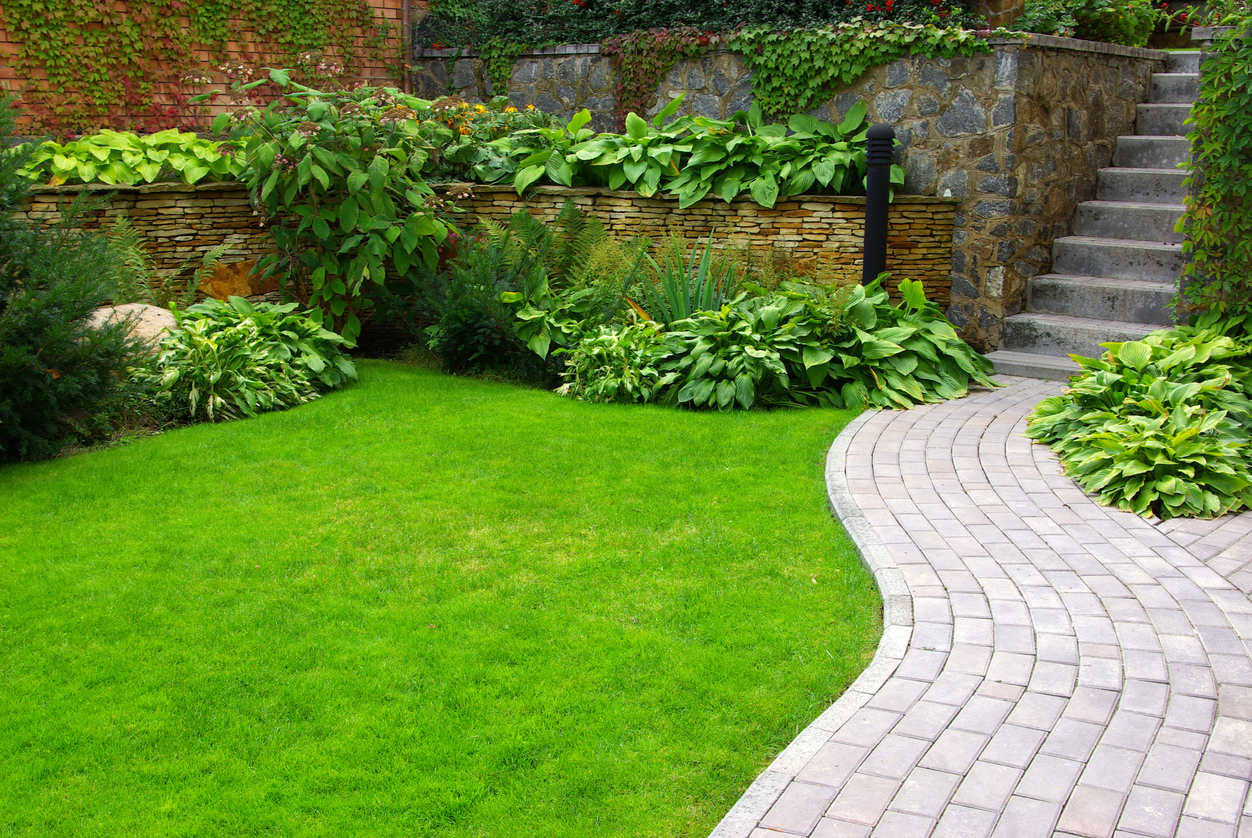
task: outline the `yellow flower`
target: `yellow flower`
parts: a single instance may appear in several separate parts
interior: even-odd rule
[[[506,107],[504,111],[506,113],[516,113],[517,109],[514,107],[509,106],[511,107]]]
[[[478,113],[482,113],[486,112],[487,108],[482,104],[478,104],[474,106],[474,110]]]
[[[527,106],[527,110],[534,110],[535,108],[533,104],[528,104]]]
[[[459,129],[462,135],[467,135],[472,133],[471,129],[467,127],[463,126]]]

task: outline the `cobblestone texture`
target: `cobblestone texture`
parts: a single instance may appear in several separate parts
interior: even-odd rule
[[[1252,778],[1252,513],[1209,521],[1154,521],[1096,505],[1065,475],[1048,449],[1023,437],[1024,418],[1039,400],[1060,390],[1056,383],[1006,378],[1002,389],[908,411],[867,413],[844,430],[831,449],[826,468],[832,506],[857,543],[885,598],[885,631],[876,659],[846,693],[783,752],[713,833],[714,838],[850,835],[1016,836],[1252,835],[1249,783]]]

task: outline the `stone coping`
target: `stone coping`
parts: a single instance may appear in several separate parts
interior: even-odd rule
[[[73,194],[81,192],[123,192],[156,193],[198,191],[247,191],[248,185],[239,181],[214,181],[189,184],[168,182],[134,185],[111,185],[100,183],[34,187],[31,191],[31,195],[58,194]],[[624,199],[643,199],[639,193],[627,190],[612,190],[601,187],[568,187],[544,185],[530,188],[527,193],[579,196],[605,196]],[[856,205],[864,205],[865,196],[846,196],[827,194],[803,194],[784,198],[780,197],[779,201],[823,202]],[[428,184],[435,190],[447,190],[456,187],[469,188],[476,194],[496,192],[517,193],[510,184],[485,184],[450,182]],[[960,204],[962,199],[955,197],[896,195],[893,204]],[[679,199],[665,194],[657,194],[646,200],[675,201]],[[741,197],[736,202],[749,200]]]
[[[1023,33],[1023,37],[988,37],[987,42],[994,47],[1014,45],[1052,48],[1142,58],[1152,60],[1167,60],[1166,51],[1040,34]],[[598,55],[602,52],[599,44],[567,44],[541,48],[522,53],[526,57],[572,55]],[[458,56],[457,49],[434,49],[416,48],[413,53],[413,58],[450,58]],[[461,50],[458,55],[462,58],[480,57],[478,50]],[[710,52],[724,52],[724,50],[710,50]]]
[[[55,186],[36,186],[29,191],[32,196],[50,194],[73,194],[81,192],[127,192],[150,193],[204,191],[245,191],[249,188],[245,182],[236,181],[204,181],[194,184],[189,184],[178,182],[161,182],[132,185],[95,183],[85,184],[70,184]]]
[[[1015,45],[1069,50],[1164,61],[1169,57],[1166,51],[1101,42],[1032,33],[1025,33],[1022,38],[997,37],[989,38],[987,42],[993,46],[1004,46]]]
[[[678,198],[659,193],[648,199],[636,192],[627,190],[613,190],[603,187],[569,187],[544,185],[530,188],[526,193],[580,196],[604,196],[623,199],[635,199],[677,202]],[[806,194],[779,198],[778,202],[822,202],[858,205],[864,205],[866,196],[850,196],[827,194]],[[468,187],[476,194],[487,192],[507,192],[517,194],[510,184],[443,183],[429,185],[440,190],[456,187]],[[896,195],[893,204],[934,204],[938,203],[961,204],[963,199],[956,197],[945,197],[918,195]],[[733,203],[750,201],[746,198],[737,198]],[[710,192],[710,198],[718,198]]]

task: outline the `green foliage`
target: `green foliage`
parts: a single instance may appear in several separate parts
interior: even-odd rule
[[[507,96],[514,66],[517,60],[525,51],[525,44],[500,38],[493,38],[479,46],[479,54],[486,67],[494,96]]]
[[[490,143],[502,159],[514,161],[492,169],[502,180],[510,170],[519,194],[532,184],[545,180],[567,186],[600,184],[616,190],[630,186],[646,197],[663,190],[678,198],[683,209],[713,193],[728,202],[746,193],[763,206],[772,207],[778,199],[807,192],[861,193],[866,169],[863,143],[867,127],[863,102],[853,107],[839,125],[819,121],[807,114],[795,114],[786,124],[766,125],[758,105],[724,120],[687,116],[662,124],[682,103],[678,96],[649,123],[633,113],[628,117],[626,134],[594,133],[584,127],[591,117],[587,110],[577,113],[567,126],[519,131]],[[904,169],[892,165],[891,183],[903,183]]]
[[[23,173],[32,180],[53,185],[65,183],[103,183],[111,185],[133,185],[168,180],[192,184],[205,180],[235,180],[243,171],[243,163],[236,156],[237,144],[200,139],[193,133],[180,133],[172,129],[144,136],[105,130],[62,144],[48,141],[35,148]]]
[[[498,37],[538,46],[560,43],[593,43],[628,33],[689,28],[699,32],[731,32],[745,24],[769,26],[780,30],[822,26],[863,16],[867,19],[946,23],[969,19],[968,4],[944,0],[863,0],[836,3],[829,0],[565,0],[558,2],[527,0],[511,3],[488,0],[445,0],[432,5],[432,15],[417,28],[417,42],[424,45],[471,46]],[[654,36],[643,36],[643,43],[648,43]]]
[[[685,238],[672,235],[662,266],[650,255],[646,258],[655,275],[656,282],[649,280],[643,284],[648,313],[656,321],[669,328],[675,321],[684,320],[698,312],[720,310],[725,303],[737,295],[739,281],[733,263],[723,254],[715,255],[712,248],[713,231],[711,231],[702,250],[697,244],[692,246],[689,257],[684,257]]]
[[[1016,31],[1031,32],[1135,46],[1145,46],[1157,25],[1171,16],[1152,0],[1027,0],[1024,13],[1009,27]]]
[[[948,58],[982,51],[989,52],[991,48],[970,29],[950,28],[932,23],[876,22],[856,18],[833,26],[789,31],[767,26],[754,26],[739,31],[729,42],[729,47],[742,55],[745,66],[752,71],[753,96],[765,113],[771,115],[810,110],[832,97],[835,92],[857,80],[870,68],[912,55]]]
[[[153,367],[136,371],[139,378],[153,388],[156,405],[195,419],[219,421],[295,407],[358,377],[353,362],[341,349],[345,339],[327,330],[296,310],[296,304],[252,303],[234,296],[226,303],[211,299],[181,312],[174,308],[180,329],[162,339]]]
[[[566,382],[556,390],[559,394],[593,402],[645,403],[651,401],[679,376],[677,372],[662,372],[659,365],[671,356],[656,325],[650,323],[639,323],[616,329],[608,326],[600,326],[588,333],[572,349],[560,350],[566,354],[566,364],[561,373]]]
[[[584,397],[590,382],[641,379],[649,385],[648,397],[700,408],[749,408],[755,405],[817,404],[836,407],[900,407],[964,396],[972,384],[992,387],[990,363],[961,341],[935,304],[926,301],[920,282],[901,281],[903,303],[892,306],[880,279],[868,286],[852,286],[831,292],[812,286],[785,283],[782,291],[754,297],[743,294],[713,310],[699,310],[661,335],[667,357],[659,356],[653,346],[639,347],[640,335],[621,329],[588,335],[569,353],[576,370],[567,372],[567,394]],[[630,391],[613,390],[614,399],[626,400]]]
[[[311,307],[314,320],[331,326],[353,345],[361,327],[360,314],[371,305],[365,291],[383,284],[388,268],[403,276],[416,263],[434,265],[449,228],[426,202],[432,193],[420,174],[431,154],[431,126],[418,121],[412,108],[400,104],[393,94],[364,87],[352,92],[324,93],[290,82],[286,74],[274,70],[270,80],[288,88],[284,104],[274,102],[245,128],[246,177],[256,205],[264,207],[275,222],[271,229],[280,252],[260,260],[267,275],[277,273],[286,292]]]
[[[110,296],[110,281],[118,264],[104,237],[72,229],[82,203],[64,213],[59,226],[38,226],[19,221],[14,215],[26,198],[29,182],[18,173],[26,161],[23,153],[0,155],[0,462],[52,456],[66,444],[109,430],[130,389],[124,373],[138,349],[129,335],[129,324],[116,323],[96,329],[88,325],[87,317]],[[0,99],[0,147],[4,147],[14,125],[8,99]]]
[[[8,0],[0,6],[0,22],[18,47],[10,62],[18,77],[28,80],[22,94],[24,108],[43,127],[60,131],[102,127],[142,127],[146,132],[171,127],[186,117],[185,102],[204,72],[199,54],[207,50],[216,62],[226,61],[228,42],[243,44],[257,65],[291,66],[310,53],[333,55],[349,76],[356,71],[363,56],[379,57],[398,47],[392,27],[375,17],[367,0],[190,0],[173,4],[166,0],[134,0],[113,4],[80,0],[52,3],[41,0]]]
[[[1252,313],[1252,104],[1252,19],[1216,41],[1203,66],[1200,96],[1191,111],[1192,154],[1185,214],[1178,227],[1188,234],[1182,250],[1188,258],[1183,269],[1182,298],[1192,308],[1219,307],[1235,317]]]
[[[1083,370],[1064,394],[1042,401],[1028,419],[1028,436],[1050,445],[1057,452],[1065,469],[1087,492],[1098,493],[1102,502],[1144,515],[1209,517],[1252,506],[1252,447],[1252,346],[1223,333],[1210,316],[1208,324],[1155,332],[1142,341],[1102,344],[1108,350],[1102,359],[1075,357]]]
[[[202,258],[201,265],[188,279],[180,278],[192,260],[185,260],[179,267],[162,275],[157,270],[143,245],[143,236],[130,222],[125,214],[116,218],[113,228],[107,232],[110,246],[120,262],[116,275],[111,299],[114,304],[139,303],[154,305],[167,309],[190,306],[195,303],[197,290],[204,277],[216,267],[221,256],[229,249],[229,245],[222,244],[209,250]]]
[[[627,126],[628,114],[645,113],[654,102],[658,85],[679,60],[696,58],[708,51],[718,38],[695,28],[679,26],[672,28],[657,28],[646,30],[637,30],[605,39],[601,46],[602,54],[609,56],[614,79],[615,119],[620,126]]]

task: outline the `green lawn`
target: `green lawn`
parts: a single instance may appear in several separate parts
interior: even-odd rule
[[[701,414],[662,408],[587,405],[546,393],[367,361],[359,385],[289,412],[224,425],[191,427],[134,444],[40,464],[0,468],[0,835],[30,835],[704,836],[783,746],[841,692],[869,661],[881,630],[881,603],[849,540],[827,511],[822,470],[826,449],[850,413],[826,410]]]

